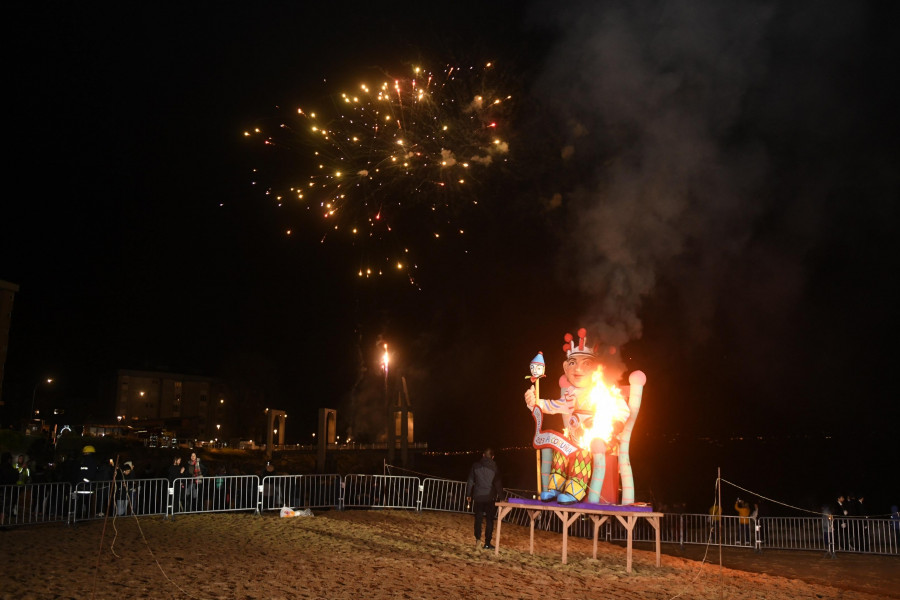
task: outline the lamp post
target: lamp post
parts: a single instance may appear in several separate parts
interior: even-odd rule
[[[388,460],[388,464],[392,464],[394,460],[395,448],[395,433],[394,412],[389,398],[388,391],[389,359],[388,343],[383,343],[384,353],[382,359],[382,365],[384,376],[384,398],[387,416],[387,427],[386,436]]]
[[[384,342],[384,353],[382,359],[382,364],[384,375],[384,391],[385,403],[388,404],[388,383],[389,361],[388,344]]]
[[[46,378],[48,379],[38,381],[34,387],[33,390],[31,408],[29,413],[28,424],[30,424],[34,417],[34,406],[36,397],[36,393],[41,384],[45,383],[49,384],[53,382],[53,378]]]

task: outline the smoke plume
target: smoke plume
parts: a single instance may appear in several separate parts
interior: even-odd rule
[[[847,149],[832,156],[816,148],[816,142],[833,143],[855,129],[852,115],[864,109],[864,95],[847,92],[835,80],[836,71],[863,60],[844,44],[863,37],[864,8],[845,3],[783,6],[775,2],[637,2],[584,2],[553,10],[558,39],[538,78],[537,90],[562,113],[569,133],[558,153],[576,176],[569,187],[560,190],[571,221],[561,256],[565,278],[578,284],[591,305],[582,322],[599,333],[604,343],[616,347],[642,336],[641,306],[664,285],[680,308],[685,330],[696,342],[707,339],[727,297],[735,328],[749,315],[787,318],[805,285],[808,253],[827,235],[830,214],[814,204],[837,188],[833,167]],[[804,152],[807,163],[798,165],[796,156]]]

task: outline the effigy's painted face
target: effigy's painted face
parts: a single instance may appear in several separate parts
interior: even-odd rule
[[[591,378],[598,366],[598,362],[594,357],[587,355],[577,355],[568,358],[563,366],[566,377],[571,385],[578,388],[583,388],[591,385]]]

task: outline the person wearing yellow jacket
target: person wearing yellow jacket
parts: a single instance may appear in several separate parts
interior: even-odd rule
[[[751,545],[750,534],[750,515],[751,509],[749,504],[738,497],[734,506],[739,516],[739,528],[740,536],[737,542],[740,545]]]

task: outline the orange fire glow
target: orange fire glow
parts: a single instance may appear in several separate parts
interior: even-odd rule
[[[581,430],[582,434],[577,441],[579,446],[583,448],[589,448],[592,440],[597,439],[603,439],[608,445],[613,435],[613,426],[618,412],[618,408],[624,400],[621,389],[614,385],[607,385],[603,380],[602,366],[592,376],[592,386],[587,400],[582,408],[593,412],[593,419],[588,421]]]

